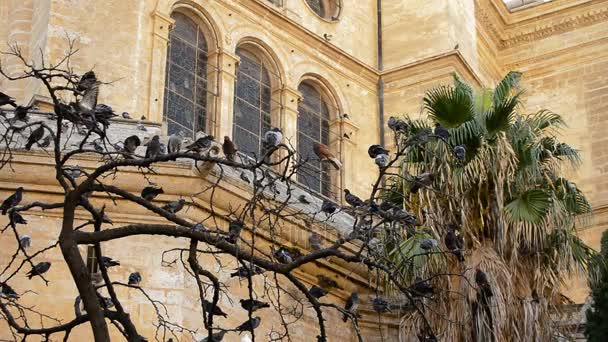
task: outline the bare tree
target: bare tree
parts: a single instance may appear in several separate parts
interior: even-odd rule
[[[260,324],[255,310],[274,310],[283,330],[270,332],[268,340],[292,340],[290,325],[302,318],[304,310],[312,306],[317,318],[319,341],[326,341],[327,331],[323,313],[334,309],[351,322],[361,341],[357,312],[359,305],[371,306],[380,315],[393,310],[405,310],[423,323],[418,338],[423,341],[435,341],[435,332],[426,317],[441,278],[459,277],[476,288],[462,273],[432,273],[419,269],[416,260],[430,256],[451,255],[457,247],[441,248],[433,238],[422,242],[420,252],[396,258],[386,253],[392,237],[405,236],[422,221],[402,208],[381,200],[387,176],[400,176],[394,173],[396,163],[410,148],[422,145],[429,139],[441,139],[433,134],[409,140],[392,154],[377,145],[370,148],[370,155],[378,165],[378,175],[364,201],[349,193],[343,208],[331,199],[310,193],[296,181],[296,174],[307,171],[307,161],[316,156],[300,156],[278,130],[270,131],[265,138],[264,154],[255,158],[238,155],[229,139],[222,144],[201,133],[187,146],[180,146],[181,137],[172,136],[168,142],[169,154],[162,147],[163,138],[151,138],[145,147],[138,135],[123,136],[113,130],[115,113],[109,106],[97,103],[98,92],[108,83],[100,82],[92,71],[77,76],[69,62],[77,51],[70,40],[66,56],[54,64],[47,62],[41,54],[39,63],[30,62],[15,45],[6,54],[22,61],[25,71],[19,75],[9,74],[0,68],[0,73],[9,80],[35,79],[43,84],[52,101],[53,112],[45,113],[7,102],[13,109],[4,111],[0,119],[2,148],[0,165],[9,173],[15,150],[32,147],[45,151],[53,161],[55,177],[64,194],[63,200],[53,204],[41,200],[23,204],[21,191],[6,199],[2,207],[10,221],[1,233],[14,235],[14,254],[10,260],[2,261],[0,311],[16,341],[34,335],[48,338],[62,333],[65,341],[76,326],[89,323],[96,341],[110,341],[108,324],[112,324],[130,341],[144,341],[115,288],[126,287],[140,291],[154,308],[157,315],[155,340],[163,341],[180,333],[194,335],[199,327],[186,327],[171,321],[162,303],[147,293],[140,273],[133,273],[129,279],[112,279],[107,270],[117,263],[103,254],[103,247],[130,236],[146,235],[153,239],[161,236],[177,238],[184,246],[163,251],[163,263],[185,269],[198,289],[201,317],[208,341],[221,341],[224,335],[239,331],[249,331],[255,341],[255,328]],[[78,290],[74,317],[52,317],[39,308],[21,306],[19,296],[45,296],[49,294],[13,291],[15,277],[31,269],[30,276],[44,278],[54,268],[45,262],[45,254],[58,247]],[[293,272],[306,265],[327,257],[344,262],[363,265],[368,271],[370,295],[353,294],[344,306],[324,302],[320,297],[332,286],[325,283],[310,289]],[[162,184],[154,184],[151,179],[157,167],[173,161],[191,163],[209,183],[205,188],[193,190],[191,196],[205,194],[209,204],[206,216],[194,221],[185,217],[183,208],[193,204],[187,197],[163,206],[153,198],[162,192]],[[281,227],[297,221],[320,227],[337,217],[349,225],[348,233],[328,242],[321,232],[312,235],[306,250],[280,245],[277,238],[264,244],[261,232],[274,236]],[[248,284],[248,298],[241,298],[243,307],[247,308],[249,320],[239,327],[222,326],[216,318],[223,313],[218,304],[221,295],[237,300],[216,272],[228,272],[224,257],[235,259],[241,267],[232,274]],[[29,251],[28,237],[22,234],[22,226],[27,224],[21,215],[33,209],[60,209],[63,214],[61,229],[54,244],[36,251]],[[114,225],[99,197],[117,203],[132,203],[167,221],[161,224]],[[239,179],[249,184],[250,190],[242,202],[232,204],[228,213],[215,208],[222,184],[229,179]],[[125,169],[138,170],[142,183],[142,194],[134,194],[113,183],[113,178]],[[94,245],[101,280],[92,278],[78,245]],[[95,157],[94,168],[81,168],[75,163],[84,156]],[[91,218],[80,225],[75,215],[77,208],[87,211]],[[214,266],[198,263],[201,255],[212,255],[216,261]],[[399,293],[391,298],[380,297],[388,284]],[[412,265],[409,277],[396,272],[404,264]],[[271,299],[269,303],[257,302],[261,292]],[[432,183],[419,178],[419,187],[431,187]],[[263,277],[263,286],[254,286],[254,277]],[[316,157],[331,162],[326,150]],[[31,315],[41,318],[38,325]]]

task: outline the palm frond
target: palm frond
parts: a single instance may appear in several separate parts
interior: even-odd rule
[[[465,122],[470,120],[474,117],[472,100],[467,90],[450,86],[440,86],[427,91],[423,101],[425,109],[429,111],[429,117],[433,120],[440,123],[442,126],[451,128],[459,126]]]
[[[534,190],[530,190],[520,194],[508,203],[505,207],[509,219],[513,222],[521,221],[531,223],[538,223],[543,219],[551,204],[549,192],[548,194],[545,190],[536,189]]]
[[[506,101],[509,96],[513,90],[519,88],[519,82],[523,73],[515,71],[511,71],[499,82],[494,91],[493,100],[495,107]]]

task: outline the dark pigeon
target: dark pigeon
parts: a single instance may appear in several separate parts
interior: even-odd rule
[[[81,92],[84,91],[88,90],[90,88],[94,85],[98,83],[97,80],[95,73],[92,71],[88,71],[82,75],[77,85],[76,89]]]
[[[237,327],[236,326],[235,330],[240,332],[238,333],[240,334],[245,331],[250,331],[255,329],[260,325],[261,319],[260,317],[255,317],[249,320],[248,320]]]
[[[185,205],[186,202],[185,199],[180,199],[177,201],[171,202],[162,207],[163,209],[172,213],[175,214],[181,210],[182,210]]]
[[[356,316],[359,305],[359,295],[357,292],[353,292],[349,298],[347,300],[345,306],[345,310]],[[349,316],[345,313],[343,316],[343,321],[345,322],[347,321]]]
[[[454,230],[452,228],[448,228],[448,230],[444,238],[444,242],[446,246],[446,248],[456,256],[460,262],[464,262],[464,256],[462,252],[461,248],[459,248],[459,242]]]
[[[205,300],[203,302],[203,306],[206,312],[208,313],[212,312],[214,316],[221,316],[226,318],[227,316],[227,314],[220,308],[218,304],[215,305],[214,308],[212,304],[212,302]],[[213,310],[212,311],[212,307],[213,307]]]
[[[146,151],[145,156],[146,159],[150,158],[154,158],[158,157],[161,153],[160,139],[158,135],[156,135],[147,143],[147,147]]]
[[[289,252],[285,249],[282,246],[281,248],[274,252],[273,254],[277,261],[281,263],[286,264],[293,262],[293,258]]]
[[[405,144],[405,147],[420,146],[426,144],[429,140],[430,135],[431,137],[432,131],[430,128],[425,128],[420,131],[414,135],[408,138],[408,139]]]
[[[15,193],[10,196],[4,200],[4,202],[0,206],[0,210],[2,210],[2,215],[6,215],[7,211],[21,202],[23,194],[24,188],[22,187],[18,187],[15,192]]]
[[[310,234],[308,239],[310,246],[310,248],[314,251],[319,250],[323,248],[320,236],[314,232]]]
[[[310,202],[307,198],[306,195],[303,194],[298,197],[298,201],[303,204],[310,204]]]
[[[444,141],[447,142],[450,137],[450,133],[449,133],[448,129],[445,128],[441,126],[441,124],[437,122],[435,125],[434,131],[434,135],[438,137]]]
[[[240,220],[232,220],[229,224],[229,236],[227,240],[230,243],[234,244],[237,242],[238,238],[239,237],[244,225]]]
[[[475,281],[483,297],[488,298],[493,296],[493,293],[486,274],[478,268],[476,270],[475,277]]]
[[[430,295],[434,293],[434,288],[427,282],[429,281],[423,281],[423,279],[417,276],[418,277],[415,277],[414,282],[409,288],[413,297],[418,297]]]
[[[45,273],[49,270],[51,266],[51,262],[40,262],[31,269],[27,274],[28,279],[32,279],[34,276],[41,275]]]
[[[310,288],[309,293],[310,295],[318,299],[319,299],[325,296],[328,292],[322,288],[315,285],[314,285]]]
[[[17,121],[27,122],[29,121],[28,112],[33,106],[17,106],[14,111],[14,115],[13,120],[19,120]]]
[[[101,261],[105,268],[108,268],[121,265],[120,264],[120,262],[111,258],[106,256],[102,256],[101,259]]]
[[[122,118],[129,120],[133,119],[132,118],[128,112],[123,112],[122,114]]]
[[[199,152],[204,151],[210,147],[214,139],[214,137],[209,135],[204,137],[199,138],[191,144],[187,146],[186,145],[186,149],[189,153],[190,151]]]
[[[27,220],[24,219],[23,216],[16,211],[12,211],[9,216],[11,225],[14,229],[15,228],[16,224],[27,224]]]
[[[141,141],[137,135],[133,135],[128,137],[127,137],[124,142],[124,148],[125,152],[132,154],[135,153],[136,149],[141,145]]]
[[[403,132],[407,131],[408,127],[407,123],[404,121],[391,116],[388,121],[387,124],[390,129],[396,132]]]
[[[376,145],[371,145],[368,149],[368,154],[370,157],[370,158],[374,159],[380,155],[384,154],[387,155],[389,154],[389,151],[380,145],[374,144]]]
[[[251,267],[243,266],[242,266],[235,270],[236,272],[230,273],[231,277],[237,277],[245,278],[249,277],[250,273],[252,276],[264,273],[265,271],[263,268],[253,265]],[[253,270],[250,268],[253,267]]]
[[[129,275],[128,282],[129,285],[133,285],[137,286],[141,282],[142,278],[141,274],[138,272],[134,272]]]
[[[354,208],[362,206],[364,202],[360,198],[353,194],[347,189],[344,190],[345,196],[345,201]]]
[[[43,138],[44,136],[44,131],[45,133],[43,126],[39,126],[39,127],[32,131],[25,146],[25,149],[29,151],[33,145]]]
[[[52,136],[49,134],[50,135],[46,135],[38,145],[42,148],[46,148],[46,147],[50,146],[50,144],[52,140]]]
[[[338,208],[336,204],[328,200],[324,200],[321,207],[321,211],[329,215],[335,213]]]
[[[458,160],[463,161],[466,159],[466,151],[465,147],[461,145],[458,145],[454,147],[453,150],[454,155]]]
[[[241,299],[240,302],[242,308],[248,311],[254,312],[260,309],[265,308],[269,308],[270,304],[261,301],[250,299],[246,299],[248,300]]]
[[[380,297],[377,297],[372,300],[372,305],[375,312],[382,313],[391,312],[390,306],[388,302]]]
[[[430,186],[433,182],[435,178],[435,175],[429,172],[428,172],[415,176],[410,187],[410,192],[413,193],[417,193],[420,188]]]
[[[14,290],[14,289],[7,284],[5,283],[0,283],[0,285],[2,288],[1,292],[4,297],[11,299],[17,299],[20,297],[19,296]]]
[[[142,190],[141,195],[141,197],[147,201],[151,201],[159,195],[164,193],[162,187],[155,186],[149,185],[151,186],[147,186]]]
[[[237,151],[236,145],[234,144],[228,136],[224,136],[224,141],[222,146],[222,150],[227,159],[231,161],[234,161]]]

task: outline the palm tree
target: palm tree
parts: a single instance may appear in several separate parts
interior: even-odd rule
[[[547,340],[555,333],[550,314],[564,300],[559,291],[560,285],[574,271],[585,270],[594,252],[577,237],[575,227],[580,218],[591,211],[590,205],[579,188],[564,176],[565,170],[578,168],[581,162],[578,151],[559,140],[559,133],[566,125],[559,115],[545,109],[529,115],[520,114],[522,94],[519,83],[522,74],[511,71],[494,89],[475,90],[456,76],[453,85],[434,88],[427,92],[423,101],[428,120],[405,119],[409,130],[395,135],[396,148],[405,152],[400,162],[399,175],[389,180],[390,190],[383,193],[384,198],[416,214],[423,223],[414,233],[388,241],[389,255],[400,268],[401,277],[412,280],[415,276],[430,277],[435,284],[449,288],[427,303],[433,327],[446,340],[506,341],[511,340]],[[460,262],[450,254],[416,259],[418,263],[427,263],[426,267],[416,268],[401,262],[409,256],[421,252],[417,244],[420,239],[430,236],[442,241],[450,225],[456,228],[456,235],[464,238],[465,262]],[[429,129],[435,122],[448,129],[450,136],[446,141],[435,137],[422,146],[407,146],[408,139],[423,129]],[[474,276],[476,267],[486,273],[494,295],[488,301],[481,300]],[[433,184],[415,193],[410,191],[414,176],[428,171],[436,175]],[[412,313],[412,319],[403,320],[405,332],[414,334],[420,330],[420,323]],[[464,274],[466,277],[452,276],[447,282],[432,276],[438,273]],[[454,146],[463,146],[467,152],[463,160],[454,156]],[[538,301],[532,299],[532,292],[538,293]],[[437,251],[447,249],[440,243]]]

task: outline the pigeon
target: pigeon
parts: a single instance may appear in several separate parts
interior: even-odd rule
[[[82,75],[78,83],[77,84],[76,89],[81,92],[87,90],[92,86],[98,83],[97,80],[95,73],[92,71],[88,71]]]
[[[493,293],[486,274],[478,268],[476,268],[475,277],[475,281],[482,294],[485,298],[493,297]]]
[[[199,223],[192,225],[192,230],[199,232],[204,230],[204,226],[200,223]]]
[[[95,119],[96,121],[102,123],[103,127],[107,127],[111,124],[109,120],[113,118],[118,116],[113,110],[110,106],[104,104],[100,104],[95,107],[94,111]]]
[[[309,294],[314,297],[318,299],[319,299],[325,296],[328,292],[322,288],[317,286],[318,285],[313,285],[309,290]]]
[[[410,192],[413,193],[417,193],[420,188],[430,186],[433,182],[435,178],[435,175],[429,172],[427,172],[419,175],[415,176],[411,185],[410,186]]]
[[[233,277],[238,277],[236,276],[243,278],[249,277],[250,273],[252,276],[264,273],[265,271],[264,269],[255,265],[252,265],[253,269],[251,271],[250,267],[244,266],[242,266],[235,270],[236,272],[231,273],[230,276]]]
[[[221,316],[226,318],[227,314],[220,308],[218,304],[217,303],[214,307],[213,306],[213,303],[206,300],[203,300],[203,306],[206,312],[208,313],[212,312],[214,316]],[[212,306],[213,308],[214,309],[212,311]]]
[[[161,187],[150,185],[151,186],[147,186],[142,190],[141,195],[141,197],[147,201],[151,201],[159,195],[164,193],[163,189]]]
[[[145,155],[146,159],[150,158],[154,158],[158,157],[161,153],[161,148],[160,144],[159,137],[160,136],[156,135],[147,143],[147,149]]]
[[[84,173],[82,169],[78,166],[75,166],[71,167],[67,167],[63,169],[64,174],[65,174],[72,178],[72,179],[76,179],[84,175]]]
[[[277,261],[284,264],[288,264],[294,261],[291,255],[287,250],[282,247],[281,248],[274,252],[273,254]]]
[[[313,150],[316,155],[319,159],[321,161],[327,161],[331,163],[337,171],[341,168],[342,164],[335,156],[330,150],[328,146],[319,143],[315,143],[313,146]]]
[[[416,217],[413,215],[402,209],[393,208],[386,216],[393,221],[400,222],[401,222],[409,226],[413,226],[416,225]]]
[[[27,222],[23,217],[22,215],[15,211],[12,211],[9,216],[10,216],[10,222],[12,227],[14,228],[16,224],[27,224]]]
[[[234,161],[237,151],[237,149],[235,145],[228,136],[224,136],[224,141],[222,146],[222,150],[227,159],[231,161]]]
[[[175,214],[181,210],[182,210],[186,202],[185,199],[180,199],[177,201],[175,201],[168,203],[164,206],[162,208],[167,211],[173,214]]]
[[[24,188],[22,187],[18,187],[15,192],[15,193],[10,196],[4,200],[4,202],[0,206],[0,210],[2,210],[2,215],[6,215],[7,211],[20,203],[22,199]]]
[[[129,120],[132,120],[132,118],[128,112],[123,112],[122,114],[122,118]]]
[[[27,235],[22,235],[20,236],[19,237],[19,243],[21,248],[26,249],[30,247],[31,247],[31,237]]]
[[[144,115],[142,115],[140,119],[140,120],[144,121],[147,120],[146,116]]]
[[[380,155],[385,154],[383,155],[388,155],[389,153],[389,151],[380,145],[374,144],[376,145],[371,145],[368,149],[368,154],[370,157],[370,158],[374,159]]]
[[[102,307],[107,309],[108,308],[114,307],[114,303],[112,302],[111,298],[102,296],[98,294],[98,296],[99,302]]]
[[[532,299],[532,303],[538,304],[540,303],[540,299],[538,293],[536,289],[533,289],[531,295]]]
[[[378,313],[382,313],[391,312],[390,306],[388,302],[380,297],[377,297],[372,300],[372,305],[374,310]]]
[[[167,145],[168,153],[177,153],[181,150],[181,146],[184,134],[181,130],[178,134],[174,134],[170,136]]]
[[[264,308],[268,308],[271,306],[268,303],[252,299],[246,299],[248,300],[241,299],[240,301],[242,308],[248,311],[254,312],[260,309]]]
[[[209,339],[209,336],[208,336],[198,342],[220,342],[223,340],[224,336],[226,333],[226,331],[222,330],[218,332],[211,335],[211,339]]]
[[[142,277],[140,273],[138,272],[134,272],[130,274],[128,280],[128,285],[133,285],[138,286],[142,279]]]
[[[420,242],[420,248],[426,251],[430,250],[438,246],[438,242],[434,239],[425,239]]]
[[[19,296],[14,290],[14,289],[7,284],[5,283],[0,283],[0,285],[2,288],[1,292],[4,297],[11,299],[17,299],[20,297]]]
[[[42,148],[46,148],[46,147],[50,146],[50,144],[52,140],[52,136],[49,134],[50,135],[46,135],[38,145]]]
[[[232,220],[229,224],[229,236],[227,240],[230,243],[234,244],[236,243],[239,236],[244,225],[240,220]]]
[[[280,144],[282,143],[283,137],[282,131],[278,128],[272,128],[271,130],[266,132],[264,136],[264,139],[263,144],[266,149],[270,149],[276,147]]]
[[[0,92],[0,107],[8,104],[12,106],[13,107],[17,107],[17,105],[13,98],[9,96],[4,93]]]
[[[137,135],[133,135],[128,137],[127,137],[124,142],[124,149],[127,153],[131,154],[135,153],[135,150],[141,145],[141,141]]]
[[[314,233],[311,233],[308,239],[309,245],[310,243],[310,248],[315,251],[323,248],[320,236],[317,234],[313,232]]]
[[[260,317],[255,317],[251,319],[246,321],[234,329],[234,330],[239,331],[239,335],[240,334],[245,331],[250,331],[255,329],[260,325],[261,319]]]
[[[106,256],[102,256],[101,259],[101,261],[104,267],[107,268],[108,268],[121,265],[120,264],[120,262],[111,258]]]
[[[239,177],[241,177],[239,178],[249,184],[250,182],[251,184],[251,180],[250,180],[245,172],[241,172]]]
[[[360,198],[353,194],[347,189],[344,190],[345,196],[345,201],[351,206],[356,208],[361,206],[365,203]]]
[[[337,205],[332,202],[328,200],[324,200],[321,207],[321,211],[329,215],[335,213],[338,208]]]
[[[298,197],[298,201],[303,204],[310,204],[310,202],[307,198],[306,195],[303,194]]]
[[[405,144],[405,147],[418,146],[419,146],[423,145],[427,143],[431,134],[432,134],[432,130],[429,128],[425,128],[420,131],[414,135],[408,138],[408,139]]]
[[[191,144],[187,146],[186,147],[186,151],[189,152],[191,151],[198,152],[204,151],[210,147],[212,142],[214,139],[214,137],[210,135],[207,136],[199,138]]]
[[[44,134],[44,130],[43,126],[39,126],[39,127],[32,131],[25,146],[25,149],[29,151],[33,145],[43,138]]]
[[[34,276],[41,275],[45,273],[49,270],[51,266],[51,262],[40,262],[31,269],[27,274],[28,279],[32,279]]]
[[[418,277],[415,277],[414,282],[409,288],[411,292],[412,296],[417,297],[423,296],[430,295],[434,293],[434,288],[427,282],[429,281],[423,281],[422,278]]]
[[[456,158],[461,161],[464,161],[466,158],[466,151],[465,147],[461,145],[458,145],[453,148],[453,153]]]
[[[99,90],[99,82],[93,83],[84,90],[82,97],[77,103],[78,109],[83,112],[95,114],[94,112],[97,105]]]
[[[385,168],[388,166],[389,162],[389,156],[386,154],[380,154],[375,158],[375,162],[377,166],[381,169]]]
[[[142,123],[138,123],[136,126],[137,129],[143,131],[143,132],[147,132],[147,128]]]
[[[464,256],[461,249],[457,246],[459,245],[458,238],[455,233],[455,232],[452,228],[448,228],[448,230],[444,238],[444,242],[446,246],[446,248],[450,251],[457,257],[460,262],[464,262]]]
[[[345,306],[345,310],[356,316],[359,304],[359,295],[357,292],[353,292],[349,298],[347,300]],[[349,316],[347,314],[343,314],[343,321],[346,322]]]
[[[408,126],[406,122],[400,119],[391,116],[388,121],[387,123],[389,128],[394,131],[397,132],[405,132],[408,128]]]
[[[447,142],[450,137],[450,133],[449,133],[448,129],[445,128],[441,126],[441,125],[438,121],[435,125],[434,132],[434,134],[437,138],[438,137],[444,141]]]
[[[33,108],[33,106],[17,106],[14,111],[14,115],[13,120],[21,121],[24,122],[29,122],[28,111]]]

